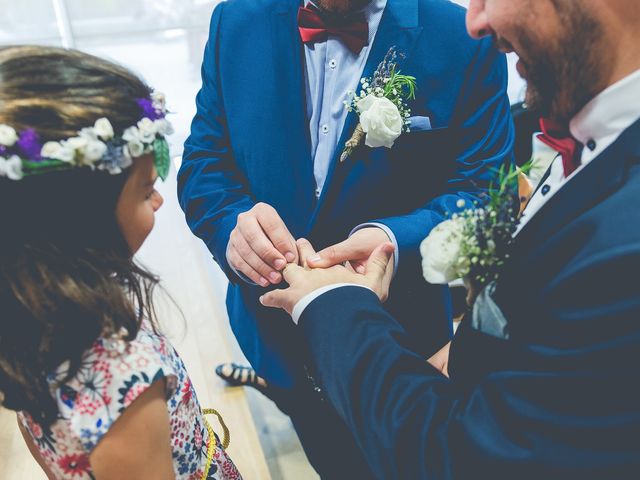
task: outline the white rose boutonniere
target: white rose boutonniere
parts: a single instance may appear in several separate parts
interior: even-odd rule
[[[468,259],[461,255],[463,238],[466,223],[462,217],[457,216],[443,222],[435,227],[424,241],[420,244],[420,252],[422,256],[422,262],[423,274],[426,281],[433,284],[447,284],[452,281],[467,275],[469,268]]]
[[[401,74],[398,68],[397,60],[399,56],[395,48],[391,48],[371,79],[365,78],[361,79],[361,88],[359,94],[354,93],[351,101],[345,101],[345,107],[350,111],[355,111],[359,116],[359,122],[351,138],[346,142],[344,150],[340,158],[341,162],[345,161],[351,154],[353,150],[363,144],[372,148],[385,147],[390,149],[401,134],[410,130],[410,110],[406,102],[415,98],[416,78]]]
[[[518,180],[521,171],[516,168],[508,169],[502,168],[498,174],[497,187],[492,186],[484,196],[486,201],[481,206],[476,201],[472,206],[462,199],[457,202],[457,212],[433,229],[422,243],[420,249],[424,279],[433,284],[447,284],[457,279],[463,279],[468,287],[476,294],[486,285],[498,279],[502,267],[509,257],[513,236],[517,228],[519,211]]]
[[[357,105],[360,112],[360,123],[364,132],[366,133],[365,144],[372,148],[383,147],[391,148],[397,138],[401,135],[404,124],[403,120],[396,106],[388,99],[384,97],[378,97],[374,95],[368,95],[363,99],[358,101]]]

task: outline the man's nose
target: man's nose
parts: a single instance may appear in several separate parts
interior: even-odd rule
[[[466,17],[466,24],[468,32],[472,38],[479,39],[491,34],[491,29],[488,20],[485,8],[485,0],[471,0],[468,9]]]

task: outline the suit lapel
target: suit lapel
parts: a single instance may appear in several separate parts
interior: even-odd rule
[[[515,243],[517,250],[526,249],[541,242],[582,213],[590,209],[620,187],[626,177],[628,163],[640,159],[640,120],[630,127],[607,149],[594,159],[565,186],[554,195],[523,228],[516,238]]]
[[[304,51],[297,27],[297,12],[301,3],[297,0],[282,0],[271,13],[274,65],[278,73],[275,94],[280,100],[280,109],[285,113],[274,115],[271,128],[274,129],[272,139],[281,139],[284,164],[278,167],[284,169],[281,176],[290,184],[281,186],[288,190],[292,189],[299,192],[306,192],[303,204],[310,204],[310,210],[302,209],[300,204],[293,203],[289,206],[299,213],[292,216],[306,216],[300,225],[303,229],[309,214],[312,210],[315,199],[313,194],[315,184],[311,154],[311,146],[306,105],[306,90],[304,78]]]
[[[416,41],[422,31],[422,27],[418,25],[418,0],[388,0],[361,77],[371,77],[391,47],[395,47],[397,51],[405,56],[404,60],[400,62],[400,68],[405,63],[413,50]],[[343,150],[345,143],[353,133],[359,119],[355,112],[350,112],[347,117],[337,146],[332,159],[325,184],[326,186],[317,206],[316,211],[311,221],[310,225],[314,224],[317,215],[331,190],[331,186],[336,170],[346,170],[357,158],[351,158],[342,165],[338,165],[338,160]],[[412,74],[405,71],[406,74]]]

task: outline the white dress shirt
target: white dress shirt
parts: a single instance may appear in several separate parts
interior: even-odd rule
[[[534,195],[523,212],[516,235],[540,209],[558,190],[582,171],[590,162],[607,148],[629,127],[640,117],[640,108],[636,102],[640,97],[640,69],[620,81],[607,88],[595,97],[571,120],[569,128],[573,137],[585,146],[582,153],[580,166],[569,177],[565,177],[561,156],[557,155],[550,168],[549,175]]]
[[[524,211],[516,235],[552,196],[586,168],[589,163],[615,142],[622,133],[640,118],[640,106],[637,101],[640,97],[640,70],[637,71],[609,87],[592,99],[570,122],[570,130],[572,135],[585,146],[581,158],[581,166],[572,173],[569,177],[565,177],[562,162],[562,157],[558,155],[550,167],[550,174],[532,198]],[[337,284],[324,287],[308,294],[295,305],[293,320],[297,324],[305,308],[320,295],[346,284]]]
[[[338,147],[338,143],[348,114],[343,101],[349,100],[349,93],[357,90],[365,66],[381,20],[387,0],[374,0],[362,10],[369,27],[368,43],[358,55],[352,51],[338,37],[330,36],[323,42],[305,44],[305,72],[307,112],[311,142],[311,151],[314,167],[314,175],[316,182],[316,197],[320,196],[325,184],[330,165]],[[306,1],[307,6],[314,2]]]

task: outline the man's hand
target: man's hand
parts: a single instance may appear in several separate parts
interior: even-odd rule
[[[374,250],[382,244],[390,241],[389,237],[382,228],[374,227],[368,227],[357,231],[347,239],[342,242],[329,247],[308,258],[307,263],[311,268],[327,268],[336,265],[345,264],[358,273],[364,273],[366,269],[366,263]],[[390,284],[393,277],[394,267],[387,270],[385,282]],[[392,255],[391,264],[394,264],[394,255]]]
[[[451,342],[448,342],[444,347],[431,357],[427,361],[435,368],[447,377],[449,377],[448,366],[449,357]]]
[[[238,215],[237,225],[231,233],[227,250],[227,260],[232,267],[245,275],[254,282],[264,287],[281,283],[282,277],[281,272],[288,263],[298,263],[298,258],[295,240],[274,208],[264,203],[258,203],[249,211]]]
[[[265,306],[284,309],[290,314],[297,303],[305,296],[320,288],[334,284],[347,283],[361,285],[369,288],[374,291],[381,301],[385,301],[388,295],[389,283],[388,271],[394,269],[390,261],[395,247],[390,243],[382,243],[371,255],[365,265],[365,274],[358,274],[345,267],[338,265],[325,269],[306,269],[297,265],[289,264],[283,272],[286,283],[290,285],[288,289],[271,291],[260,298],[261,303]],[[311,246],[304,244],[305,249]]]

